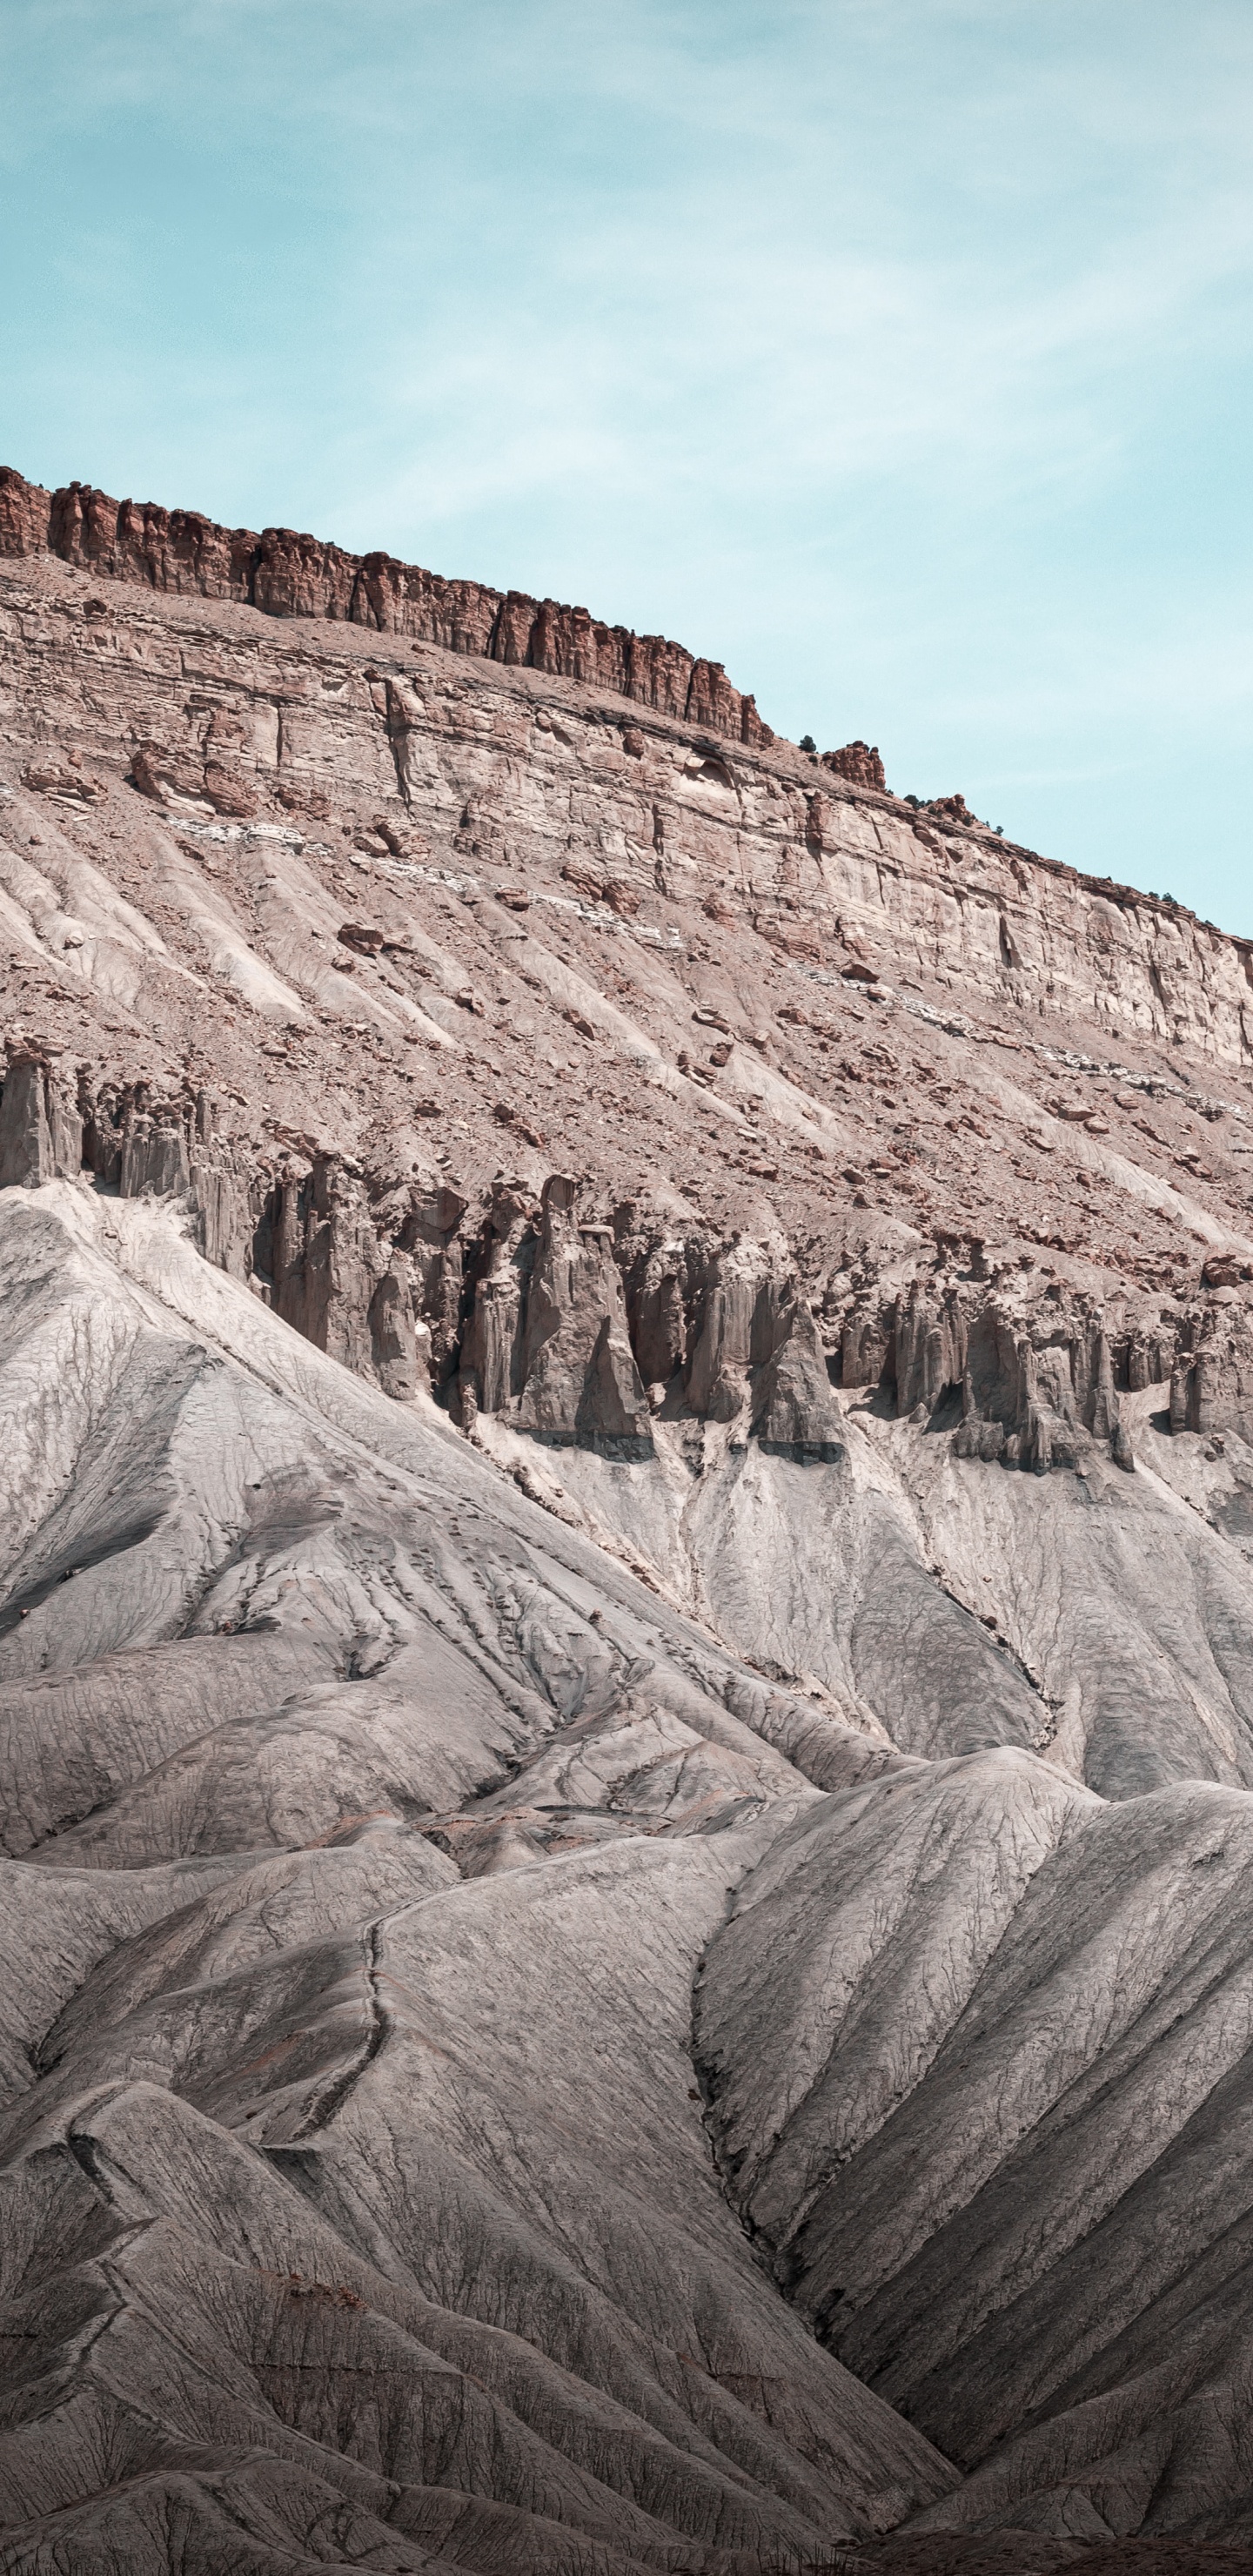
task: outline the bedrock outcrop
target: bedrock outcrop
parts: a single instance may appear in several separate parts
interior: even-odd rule
[[[863,1390],[897,1414],[952,1432],[957,1454],[1035,1470],[1075,1466],[1091,1439],[1125,1469],[1135,1464],[1121,1398],[1158,1387],[1171,1430],[1249,1436],[1253,1421],[1252,1260],[1211,1259],[1190,1303],[1173,1310],[1149,1295],[1065,1285],[1019,1260],[989,1262],[985,1245],[946,1236],[836,1273],[798,1265],[785,1237],[719,1239],[698,1225],[678,1237],[646,1203],[627,1201],[600,1215],[595,1193],[571,1176],[548,1176],[536,1198],[522,1182],[495,1182],[481,1211],[449,1183],[402,1182],[331,1153],[252,1160],[216,1134],[220,1105],[204,1091],[161,1099],[145,1084],[94,1087],[83,1069],[73,1090],[56,1062],[15,1051],[0,1089],[0,1186],[87,1174],[118,1195],[185,1198],[207,1259],[242,1279],[293,1328],[401,1401],[428,1387],[465,1427],[499,1414],[548,1444],[586,1446],[623,1459],[652,1456],[654,1412],[729,1424],[742,1417],[780,1454],[826,1460],[840,1453],[830,1389]]]
[[[0,2558],[21,2576],[301,2576],[348,2567],[568,2576],[1225,2575],[1253,2548],[1247,2393],[1248,1800],[1253,1794],[1253,951],[1161,897],[1087,879],[992,833],[957,794],[898,799],[868,743],[822,756],[770,737],[679,649],[388,562],[0,478],[0,2265]]]
[[[29,484],[11,468],[0,468],[0,554],[19,558],[45,551],[98,579],[137,584],[154,591],[245,603],[275,617],[327,619],[588,682],[750,744],[772,739],[752,700],[729,684],[721,665],[696,657],[679,644],[595,620],[587,610],[437,575],[377,552],[358,557],[331,543],[285,529],[229,530],[192,511],[114,499],[81,482],[51,491]],[[140,784],[159,775],[150,750],[141,753]]]

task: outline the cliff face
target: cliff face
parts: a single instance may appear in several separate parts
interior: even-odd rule
[[[246,603],[272,616],[344,621],[383,633],[435,644],[449,651],[542,670],[612,689],[617,694],[749,743],[772,739],[752,700],[728,683],[721,665],[697,658],[679,644],[594,620],[586,610],[436,575],[378,552],[359,558],[332,544],[285,529],[227,530],[194,512],[114,500],[89,485],[75,484],[49,492],[0,467],[0,555],[20,557],[49,552],[80,570],[164,593]]]
[[[922,810],[889,796],[866,744],[814,761],[785,744],[736,744],[578,681],[307,618],[283,628],[248,605],[138,586],[176,522],[93,516],[80,497],[58,524],[68,551],[96,548],[90,574],[48,554],[21,557],[4,578],[0,663],[12,764],[0,814],[0,874],[11,924],[9,1073],[0,1110],[0,1169],[11,1183],[85,1171],[124,1196],[188,1192],[205,1252],[322,1349],[405,1401],[428,1389],[465,1431],[617,1460],[656,1461],[680,1422],[802,1460],[835,1461],[846,1439],[831,1390],[949,1427],[959,1455],[1069,1473],[1094,1439],[1129,1468],[1149,1390],[1177,1433],[1253,1432],[1253,1233],[1248,1226],[1250,951],[1179,910],[1009,848],[952,795]],[[238,560],[197,520],[177,546],[224,582]],[[666,1515],[633,1542],[657,1574],[675,1563]],[[755,1612],[739,1642],[765,1651]]]
[[[757,2576],[763,2565],[944,2566],[1043,2567],[1114,2536],[1145,2575],[1253,2538],[1241,2422],[1251,2354],[1237,2260],[1247,2202],[1253,1654],[1253,1060],[1248,949],[1173,906],[1007,846],[953,793],[922,809],[890,795],[871,745],[811,757],[770,737],[680,649],[272,530],[263,535],[0,481],[0,1504],[0,1906],[11,1913],[0,1999],[4,2283],[16,2351],[0,2440],[6,2567],[168,2567],[303,2576],[314,2566]]]
[[[123,748],[133,782],[168,806],[244,819],[274,803],[310,818],[343,806],[370,832],[379,813],[460,857],[498,866],[579,860],[592,897],[677,895],[685,922],[726,915],[804,962],[871,965],[892,983],[958,995],[1115,1041],[1136,1035],[1242,1067],[1253,1063],[1253,951],[1176,906],[1044,860],[996,837],[953,796],[918,810],[885,793],[879,756],[857,743],[816,763],[773,741],[717,670],[669,644],[587,624],[586,651],[567,622],[586,614],[528,602],[288,535],[222,531],[195,515],[115,503],[83,486],[52,495],[0,473],[0,557],[10,559],[6,704],[16,737],[115,765]],[[279,640],[257,620],[197,616],[196,602],[241,602],[303,623],[298,637]],[[555,727],[542,689],[505,681],[503,667],[574,681]],[[45,628],[12,624],[25,563],[38,587]],[[377,636],[314,641],[304,620],[343,622]],[[41,545],[79,577],[49,588]],[[495,666],[461,678],[448,654]],[[630,722],[623,699],[667,721]],[[400,643],[440,648],[424,660]]]

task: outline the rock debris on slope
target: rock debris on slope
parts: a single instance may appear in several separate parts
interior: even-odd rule
[[[1245,2284],[1251,1959],[1244,1800],[1253,1784],[1253,1037],[1248,949],[1171,904],[1078,876],[992,835],[957,796],[900,801],[866,743],[813,759],[775,738],[715,665],[586,617],[272,531],[262,535],[0,476],[0,866],[7,1049],[0,1107],[0,1443],[8,1535],[0,1603],[4,2376],[0,2485],[6,2569],[267,2576],[345,2567],[566,2571],[1222,2569],[1253,2549]]]

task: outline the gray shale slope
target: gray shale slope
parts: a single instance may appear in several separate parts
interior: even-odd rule
[[[901,800],[864,744],[809,761],[682,648],[370,558],[0,476],[0,1526],[0,2569],[20,2576],[318,2576],[349,2569],[571,2576],[1234,2570],[1253,2543],[1253,1243],[1253,973],[1249,949],[1165,901],[1089,880],[1007,844],[953,797]]]

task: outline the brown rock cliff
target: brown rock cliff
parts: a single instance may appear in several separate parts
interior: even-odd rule
[[[0,468],[0,556],[21,557],[47,551],[96,577],[140,585],[154,591],[245,603],[276,617],[340,621],[437,645],[447,650],[608,687],[616,694],[752,745],[773,739],[751,698],[732,687],[721,665],[695,656],[679,644],[598,621],[585,609],[443,577],[377,552],[358,557],[329,542],[285,529],[225,530],[199,513],[113,499],[90,485],[75,483],[50,492],[27,482],[12,468]]]

